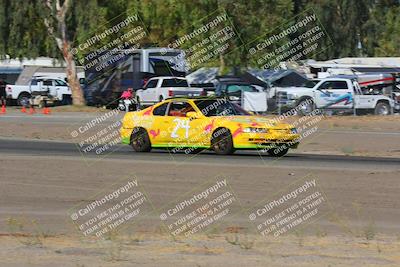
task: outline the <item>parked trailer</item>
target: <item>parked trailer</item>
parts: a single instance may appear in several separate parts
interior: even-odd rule
[[[86,84],[84,88],[84,94],[88,105],[117,105],[118,101],[116,101],[124,90],[130,88],[137,90],[143,87],[150,78],[158,76],[175,76],[184,77],[185,75],[182,66],[184,67],[184,59],[182,50],[178,49],[160,48],[146,48],[144,49],[128,49],[112,51],[105,51],[106,57],[102,54],[98,54],[96,58],[91,59],[92,62],[99,62],[93,65],[91,62],[86,62],[85,71]]]

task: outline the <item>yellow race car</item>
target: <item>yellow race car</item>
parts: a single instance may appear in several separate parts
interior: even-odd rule
[[[274,156],[284,156],[290,148],[297,148],[300,137],[295,128],[285,123],[274,122],[265,117],[253,115],[224,98],[171,98],[139,111],[125,113],[120,131],[123,143],[131,145],[136,152],[147,152],[154,148],[166,148],[173,152],[182,151],[186,153],[196,153],[204,149],[209,149],[218,154],[230,154],[237,150],[254,150],[265,151]]]

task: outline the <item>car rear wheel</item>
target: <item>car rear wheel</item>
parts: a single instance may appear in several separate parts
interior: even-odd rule
[[[151,143],[148,134],[146,130],[142,128],[135,128],[132,134],[131,139],[131,145],[133,149],[137,152],[147,152],[151,151]]]
[[[278,147],[267,150],[268,154],[274,157],[281,157],[287,154],[289,150],[290,149],[285,146],[278,146]]]
[[[211,146],[212,150],[214,150],[216,154],[224,155],[233,154],[235,150],[234,151],[232,136],[229,130],[225,128],[220,128],[215,131],[214,131],[212,135]]]
[[[389,115],[391,112],[390,107],[387,103],[383,102],[379,102],[379,104],[378,102],[375,108],[375,115],[382,115],[380,116]]]
[[[32,96],[28,93],[22,93],[18,96],[17,100],[17,104],[20,106],[27,106],[29,105],[29,101],[31,97]]]

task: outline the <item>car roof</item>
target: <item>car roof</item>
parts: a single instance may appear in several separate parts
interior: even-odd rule
[[[173,97],[165,99],[168,100],[213,100],[224,99],[224,97],[207,96],[193,96],[189,97],[185,96],[179,97]]]
[[[321,79],[321,81],[342,81],[351,80],[350,78],[338,77],[329,77],[327,78]]]

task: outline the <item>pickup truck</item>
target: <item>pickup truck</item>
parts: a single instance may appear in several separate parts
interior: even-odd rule
[[[143,88],[136,91],[136,98],[137,102],[141,105],[150,105],[164,100],[168,98],[180,96],[200,96],[205,94],[203,88],[191,87],[190,86],[185,78],[177,77],[155,77],[150,79],[149,79]]]
[[[69,87],[66,82],[60,79],[50,78],[45,78],[37,77],[39,78],[34,78],[30,81],[29,85],[6,85],[6,97],[7,99],[16,101],[18,105],[28,105],[29,101],[33,94],[38,93],[47,93],[54,98],[58,102],[62,102],[66,104],[70,103],[71,99],[71,91]]]
[[[366,94],[360,87],[357,81],[353,79],[339,78],[325,78],[316,83],[313,87],[296,87],[276,88],[276,99],[279,106],[286,108],[297,108],[299,115],[306,115],[310,113],[315,109],[325,109],[345,111],[354,111],[357,113],[373,113],[377,115],[387,115],[392,113],[394,106],[394,100],[389,97],[384,95]]]

